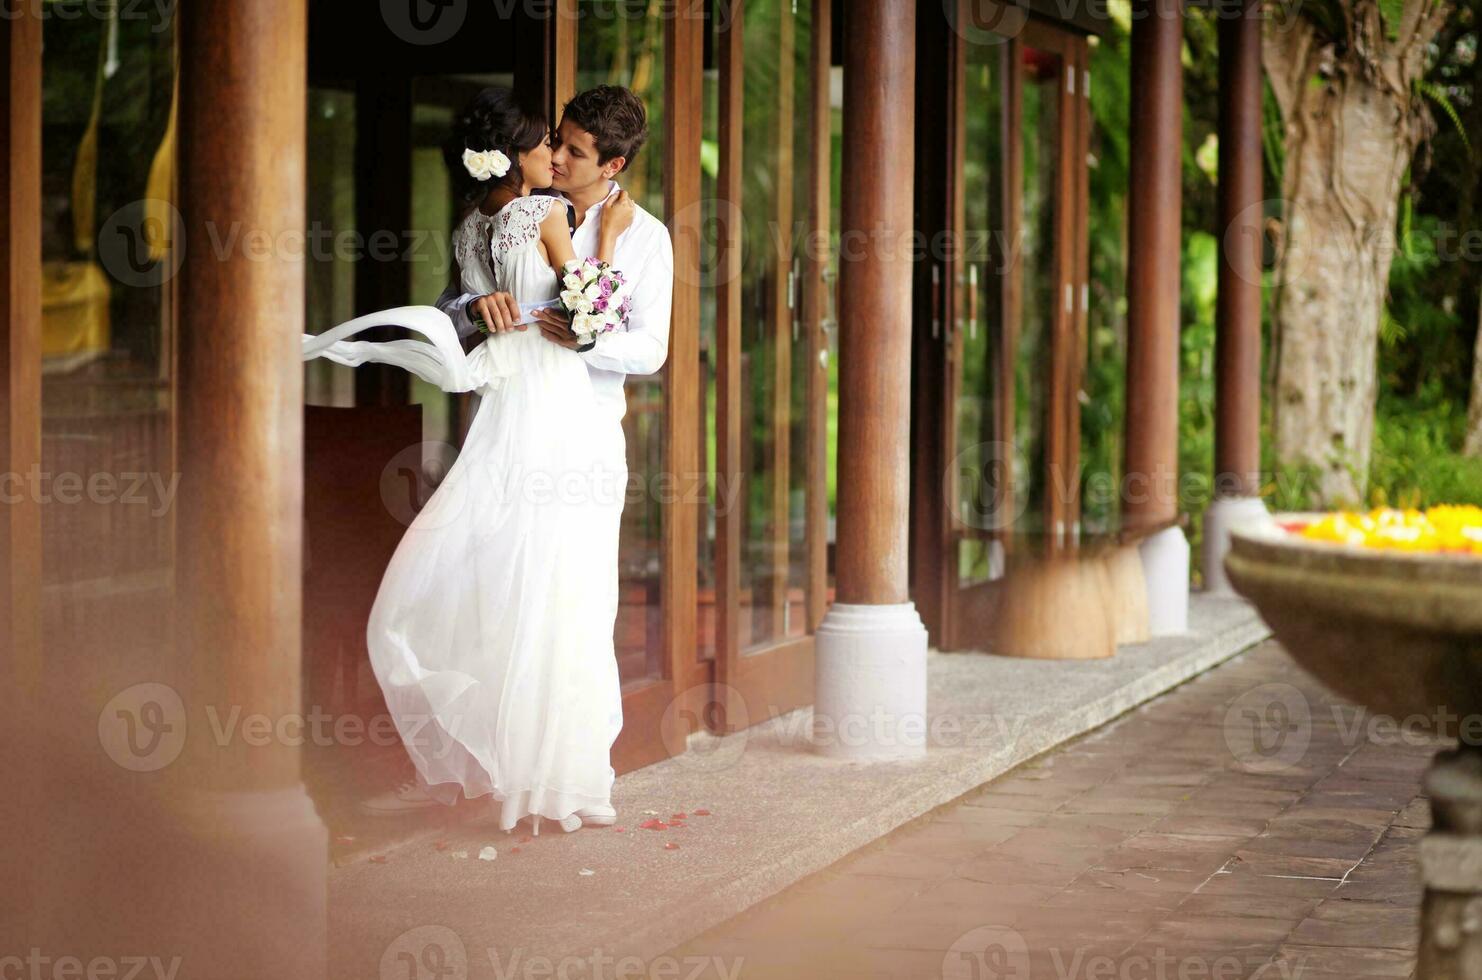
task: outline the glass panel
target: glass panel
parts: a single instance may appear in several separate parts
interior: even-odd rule
[[[354,161],[356,129],[355,97],[352,91],[310,87],[307,120],[309,145],[315,148],[306,159],[308,188],[306,206],[309,228],[321,236],[316,240],[337,243],[354,240],[356,230]],[[326,255],[315,254],[306,265],[306,329],[313,334],[355,317],[355,269],[348,255],[341,259],[339,246]],[[354,369],[318,357],[304,364],[305,403],[311,405],[346,407],[354,406]]]
[[[997,530],[1011,513],[1004,465],[1013,458],[1004,448],[1006,419],[1002,411],[1001,356],[1004,328],[1003,301],[1006,266],[1003,189],[1005,168],[1003,103],[1007,43],[969,44],[966,51],[965,150],[963,181],[963,271],[958,293],[962,319],[955,339],[958,382],[955,407],[958,521],[968,531],[958,545],[959,584],[968,585],[996,577],[1001,569],[1001,547],[981,533]]]
[[[620,569],[621,597],[615,636],[622,683],[662,677],[662,626],[660,602],[662,567],[662,509],[665,388],[662,374],[648,377],[630,376],[627,383],[627,413],[623,422],[628,454],[629,486],[622,519]],[[642,100],[648,111],[649,139],[631,166],[618,179],[642,207],[665,220],[663,165],[665,124],[664,85],[665,18],[657,13],[650,16],[651,3],[626,0],[580,0],[578,7],[576,84],[578,91],[603,83],[627,86]]]
[[[1049,491],[1046,445],[1051,377],[1053,326],[1061,289],[1056,267],[1056,235],[1059,152],[1059,90],[1065,71],[1060,55],[1024,45],[1022,49],[1023,82],[1019,132],[1023,157],[1018,243],[1020,260],[1022,305],[1015,353],[1014,488],[1026,498],[1015,506],[1023,509],[1022,526],[1031,531],[1045,530]]]
[[[151,655],[168,642],[172,509],[178,478],[171,449],[174,405],[172,279],[180,264],[178,217],[173,207],[175,176],[175,64],[173,19],[165,9],[120,18],[118,5],[73,5],[73,15],[43,17],[42,302],[42,459],[26,488],[42,505],[44,642],[51,657],[76,658],[100,689],[134,676],[138,661],[130,655]]]
[[[1098,79],[1091,94],[1088,219],[1090,272],[1086,362],[1082,386],[1086,396],[1081,407],[1081,456],[1083,464],[1080,496],[1083,530],[1094,533],[1111,531],[1120,517],[1123,447],[1121,422],[1125,417],[1126,324],[1125,267],[1127,168],[1125,142],[1128,125],[1127,82],[1128,67],[1125,52],[1092,36],[1089,40],[1092,75]]]
[[[700,419],[699,423],[700,461],[706,482],[705,504],[700,515],[697,570],[697,657],[701,660],[714,659],[717,647],[716,624],[716,546],[718,505],[717,376],[718,365],[716,328],[717,312],[717,183],[720,151],[719,138],[720,74],[713,62],[703,75],[702,145],[701,156],[702,203],[700,315]]]
[[[743,249],[741,348],[742,457],[739,502],[743,502],[742,525],[740,645],[742,649],[805,633],[806,562],[803,493],[807,436],[801,391],[806,375],[794,362],[798,273],[795,238],[807,212],[809,6],[801,4],[795,12],[790,0],[763,0],[744,6]]]

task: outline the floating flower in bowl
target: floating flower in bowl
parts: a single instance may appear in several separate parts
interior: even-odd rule
[[[1416,509],[1375,508],[1367,513],[1344,511],[1279,523],[1284,529],[1307,539],[1368,548],[1415,552],[1439,552],[1482,556],[1482,508],[1471,505],[1437,505],[1423,511]]]

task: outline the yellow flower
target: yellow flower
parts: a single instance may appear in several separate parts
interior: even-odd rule
[[[1302,527],[1298,533],[1306,538],[1355,546],[1418,552],[1443,551],[1482,555],[1482,508],[1471,505],[1438,505],[1422,511],[1415,509],[1375,508],[1366,514],[1355,512],[1339,512],[1328,514]]]

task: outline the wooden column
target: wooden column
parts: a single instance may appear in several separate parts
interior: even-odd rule
[[[0,52],[0,68],[8,91],[0,107],[0,181],[7,205],[0,212],[0,329],[5,333],[0,348],[0,471],[6,482],[0,484],[0,629],[4,631],[4,659],[10,668],[8,688],[16,692],[34,692],[40,673],[41,514],[36,494],[29,492],[29,473],[40,465],[41,449],[41,96],[42,24],[34,5],[22,4],[17,16],[5,16]]]
[[[837,600],[848,604],[892,604],[908,602],[908,557],[912,286],[913,264],[909,245],[913,224],[914,154],[915,10],[909,0],[857,0],[846,5],[844,159],[841,194],[841,310],[838,459]]]
[[[1241,16],[1222,19],[1219,25],[1219,158],[1218,209],[1221,233],[1217,307],[1215,468],[1218,492],[1226,496],[1255,496],[1259,491],[1260,443],[1260,380],[1262,297],[1261,281],[1262,119],[1261,28],[1258,0],[1244,0]]]
[[[36,724],[55,715],[55,704],[39,709],[42,674],[40,503],[29,488],[28,473],[40,466],[41,444],[41,138],[42,24],[35,5],[26,4],[0,24],[0,74],[8,90],[0,105],[0,180],[6,203],[0,210],[0,424],[0,564],[0,658],[5,695],[0,696],[0,752],[10,786],[0,797],[0,826],[6,827],[5,842],[0,844],[0,877],[8,883],[0,896],[0,948],[17,951],[38,941],[36,884],[47,880],[48,862],[35,843],[53,830],[43,803],[46,779],[57,771],[50,764],[66,757],[55,749],[57,732]]]
[[[186,5],[181,11],[180,189],[186,251],[180,274],[179,423],[180,481],[176,562],[178,684],[190,717],[185,754],[169,768],[192,861],[178,883],[179,927],[189,938],[191,971],[198,976],[319,977],[325,972],[327,834],[300,782],[299,748],[286,738],[219,737],[205,711],[280,719],[299,716],[303,433],[301,337],[304,327],[304,256],[307,65],[306,0],[235,0],[230,4]]]
[[[1179,382],[1182,76],[1181,71],[1182,13],[1179,0],[1135,0],[1131,47],[1130,182],[1127,204],[1128,226],[1128,327],[1124,522],[1131,528],[1148,528],[1173,522],[1177,515],[1178,392]]]

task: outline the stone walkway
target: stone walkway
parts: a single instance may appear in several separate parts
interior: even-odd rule
[[[1278,646],[1268,642],[1089,735],[1067,744],[907,826],[670,952],[679,976],[971,978],[975,980],[1234,980],[1246,978],[1405,978],[1413,969],[1421,892],[1415,867],[1417,840],[1430,820],[1420,789],[1421,774],[1438,744],[1423,733],[1398,731],[1336,699],[1301,672]]]

